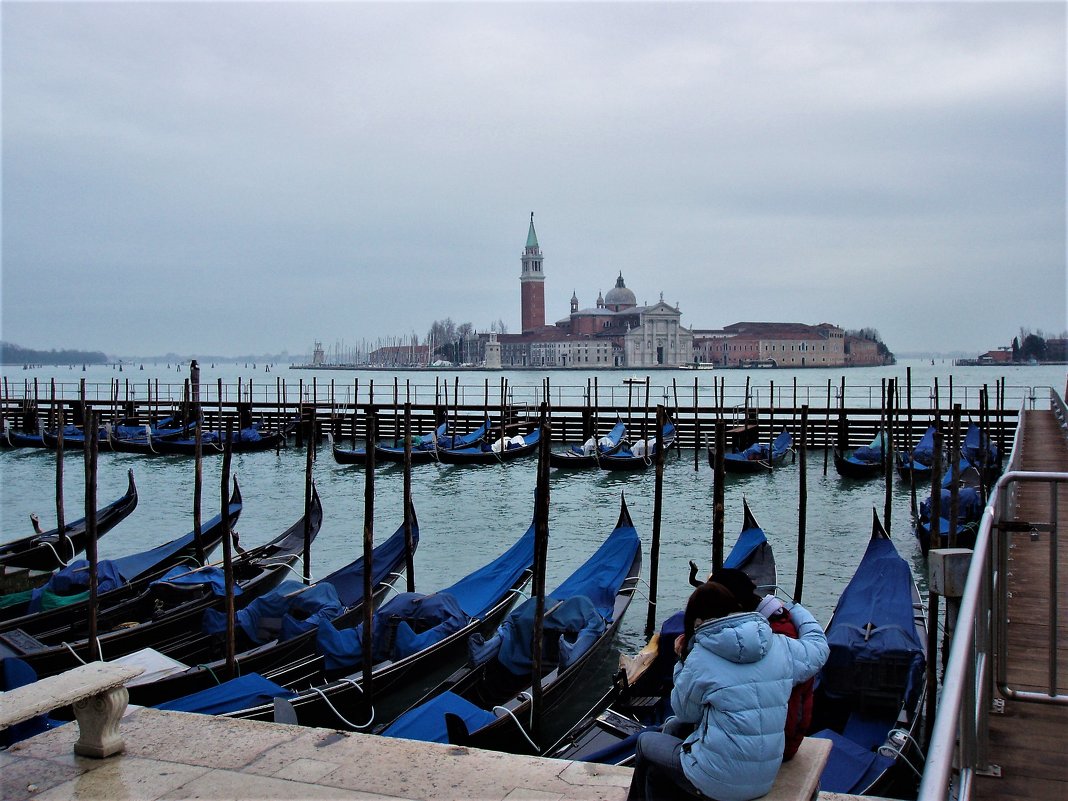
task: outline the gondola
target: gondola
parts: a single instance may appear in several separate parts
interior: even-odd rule
[[[531,647],[536,598],[530,598],[511,613],[492,638],[471,637],[471,660],[380,733],[389,736],[440,742],[518,753],[536,753],[538,748],[524,727],[530,719],[532,658]],[[628,606],[640,576],[642,548],[623,498],[616,527],[595,554],[545,599],[542,675],[542,712],[547,716],[565,705],[570,690],[613,637]]]
[[[124,606],[118,620],[112,614],[98,621],[100,649],[105,659],[112,659],[150,646],[160,650],[198,629],[205,610],[221,607],[224,601],[222,570],[217,567],[192,569],[174,568],[150,585],[152,592],[140,599],[140,603]],[[268,544],[252,549],[233,561],[234,581],[240,592],[235,595],[235,607],[242,608],[257,597],[271,590],[290,575],[303,550],[305,518],[301,518]],[[50,676],[76,666],[92,656],[84,619],[77,619],[52,631],[32,636],[16,631],[0,634],[0,657],[17,656],[32,666],[39,677]],[[322,524],[322,506],[315,491],[308,520],[310,537],[314,538]]]
[[[651,437],[647,440],[640,440],[635,443],[629,443],[620,449],[616,453],[603,456],[599,459],[599,465],[601,469],[609,471],[636,471],[645,470],[655,462],[655,438]],[[674,446],[676,438],[676,430],[673,422],[669,421],[664,425],[662,436],[665,453]]]
[[[499,557],[450,586],[433,594],[401,593],[378,608],[373,621],[374,663],[372,675],[373,711],[369,709],[363,692],[360,623],[353,632],[338,631],[338,623],[322,624],[321,644],[316,654],[264,674],[262,686],[271,688],[262,702],[240,705],[240,700],[224,697],[220,702],[209,698],[214,712],[244,719],[277,720],[304,725],[363,730],[389,722],[399,711],[434,684],[444,670],[450,670],[467,655],[467,639],[474,633],[490,634],[499,625],[530,578],[534,551],[534,527],[532,523],[524,535]],[[203,696],[165,704],[164,708],[202,712]],[[282,696],[288,703],[275,703],[269,698]],[[220,687],[218,695],[225,696],[225,688]]]
[[[884,453],[885,435],[880,431],[869,445],[862,446],[847,454],[837,447],[833,450],[835,468],[841,477],[863,480],[885,475]]]
[[[111,441],[128,439],[137,440],[150,436],[155,439],[177,438],[190,435],[195,426],[195,422],[183,422],[174,417],[168,417],[155,424],[134,424],[124,423],[103,425],[99,427],[97,437],[100,448],[111,448]],[[85,437],[84,428],[76,426],[69,425],[64,428],[64,445],[73,449],[84,449]],[[58,436],[55,431],[43,430],[42,435],[45,447],[55,449],[58,445]]]
[[[1001,455],[997,447],[975,422],[970,422],[961,447],[961,456],[964,462],[962,470],[969,466],[975,467],[980,473],[986,486],[994,484],[1002,471]]]
[[[541,427],[535,427],[527,434],[511,438],[503,437],[491,443],[481,441],[466,447],[456,448],[439,448],[437,454],[439,461],[444,464],[455,465],[482,465],[510,461],[532,455],[537,450],[540,439]]]
[[[981,479],[979,471],[974,467],[968,466],[958,474],[958,508],[955,547],[973,548],[984,508],[981,491]],[[953,475],[951,471],[943,477],[939,509],[939,547],[948,547],[949,539]],[[929,493],[926,498],[920,502],[914,532],[919,542],[922,553],[926,557],[930,548],[931,530],[932,497]]]
[[[597,701],[586,715],[546,751],[546,755],[561,759],[622,765],[632,764],[637,735],[649,728],[661,725],[671,713],[670,702],[674,666],[677,660],[673,645],[676,636],[682,633],[682,611],[672,615],[639,653],[632,657],[620,656],[621,666],[607,692]],[[773,593],[777,583],[777,572],[773,548],[743,498],[743,526],[738,538],[722,567],[743,570],[762,593]]]
[[[831,653],[817,680],[811,735],[832,741],[832,752],[819,782],[823,791],[853,795],[883,795],[897,765],[906,761],[918,769],[922,756],[916,744],[926,688],[926,618],[913,575],[873,512],[872,534],[858,568],[840,597],[826,631]]]
[[[924,434],[911,450],[897,451],[895,455],[896,468],[899,475],[904,481],[914,480],[918,484],[930,480],[933,472],[934,448],[934,436],[937,428],[933,425],[928,427]]]
[[[615,454],[623,447],[626,436],[626,425],[620,420],[608,433],[599,439],[592,437],[582,445],[571,445],[561,452],[550,452],[549,457],[550,466],[559,469],[588,469],[598,467],[601,458]]]
[[[337,464],[350,465],[362,465],[366,464],[367,451],[365,447],[346,449],[338,446],[334,439],[333,434],[329,432],[326,435],[332,451],[333,457]]]
[[[43,435],[44,425],[39,422],[37,434],[32,434],[14,429],[9,421],[5,419],[3,423],[3,427],[0,431],[0,447],[7,449],[24,448],[45,448]]]
[[[85,517],[65,524],[62,532],[57,529],[11,541],[0,545],[0,566],[26,568],[34,570],[51,571],[64,566],[87,546],[88,536]],[[102,536],[130,514],[137,507],[138,497],[132,469],[128,473],[128,488],[125,495],[96,511],[96,537]]]
[[[479,427],[466,435],[455,436],[447,434],[447,423],[443,423],[436,429],[433,437],[412,443],[411,455],[411,464],[422,464],[438,461],[440,449],[464,449],[474,447],[485,438],[489,429],[489,420]],[[377,442],[374,449],[376,462],[403,463],[406,451],[402,442],[389,445]]]
[[[140,596],[148,593],[148,584],[173,567],[179,565],[197,566],[195,533],[191,532],[151,549],[111,560],[112,574],[121,578],[121,582],[112,589],[98,591],[98,608],[101,619],[109,616],[121,618],[123,604],[135,603]],[[63,587],[46,586],[37,590],[17,594],[24,597],[4,596],[8,602],[0,610],[0,632],[17,629],[32,635],[38,632],[47,632],[72,620],[85,618],[88,601],[79,580],[75,579]],[[203,522],[201,536],[205,555],[209,554],[221,541],[223,529],[220,514]],[[236,524],[242,507],[240,490],[235,478],[229,504],[228,515],[231,529]],[[84,577],[83,561],[71,564],[61,572],[78,571]]]
[[[724,453],[724,472],[740,474],[762,473],[771,470],[783,461],[788,453],[792,452],[792,437],[789,431],[784,428],[770,446],[766,443],[755,443],[743,449],[733,449]],[[710,467],[715,468],[716,449],[713,442],[709,444],[708,451],[708,459]]]
[[[362,556],[309,586],[294,578],[284,581],[275,589],[254,600],[237,614],[235,668],[237,675],[260,673],[314,655],[319,620],[328,621],[334,626],[358,625],[363,617],[364,585],[364,561]],[[227,669],[225,650],[226,619],[224,610],[208,610],[198,631],[164,649],[154,649],[187,667],[176,666],[152,681],[135,680],[128,685],[131,703],[152,706],[216,686]],[[393,535],[375,548],[372,555],[372,602],[379,601],[403,572],[406,561],[406,525],[402,522]],[[411,517],[412,549],[417,548],[419,539],[418,523],[413,510]]]
[[[164,455],[196,456],[196,438],[187,436],[169,437],[160,439],[147,432],[145,436],[120,438],[112,436],[108,441],[109,447],[118,452],[157,456]],[[250,427],[234,433],[231,439],[231,449],[233,453],[246,453],[280,449],[285,445],[286,434],[281,431],[262,433],[255,427]],[[201,456],[221,455],[224,450],[223,442],[215,432],[204,432],[201,438]]]

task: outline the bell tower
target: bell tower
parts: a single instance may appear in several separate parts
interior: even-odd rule
[[[538,243],[533,220],[533,212],[531,212],[527,241],[521,259],[521,326],[524,334],[544,327],[544,289],[543,256]]]

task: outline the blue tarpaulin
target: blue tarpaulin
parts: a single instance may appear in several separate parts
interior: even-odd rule
[[[855,691],[859,666],[896,663],[908,666],[909,686],[902,688],[906,697],[922,676],[925,648],[915,628],[912,592],[913,580],[908,564],[898,554],[891,539],[872,538],[855,574],[845,589],[834,612],[827,634],[831,654],[821,673],[821,687],[830,697],[851,695]]]
[[[403,593],[391,599],[378,610],[373,618],[372,638],[375,660],[403,658],[435,643],[467,625],[471,618],[480,618],[497,603],[532,565],[534,553],[534,528],[533,522],[523,536],[507,551],[488,564],[441,591],[430,595]],[[325,621],[319,625],[317,648],[326,658],[327,670],[335,670],[353,666],[362,660],[362,627],[338,630]]]
[[[204,585],[209,586],[214,594],[220,596],[225,596],[225,576],[222,568],[207,566],[192,570],[186,567],[179,566],[171,569],[159,579],[152,582],[152,585],[164,583],[183,586],[193,586]],[[242,594],[241,586],[234,584],[234,595]]]
[[[446,713],[458,715],[465,723],[469,731],[476,731],[496,719],[492,713],[482,709],[458,695],[451,692],[443,692],[430,701],[404,714],[381,733],[385,736],[412,739],[431,742],[448,743],[448,736],[444,721]]]
[[[296,580],[283,581],[275,590],[254,600],[236,613],[236,622],[249,640],[258,645],[276,640],[285,641],[303,632],[317,628],[320,621],[328,621],[340,614],[343,610],[333,586],[323,583],[307,586]],[[208,635],[224,635],[227,628],[227,616],[225,610],[206,609],[202,621],[202,630]]]
[[[276,697],[289,698],[294,697],[294,693],[266,679],[257,673],[252,673],[223,683],[200,692],[192,694],[158,705],[159,709],[215,715],[265,704]]]
[[[76,560],[51,576],[46,584],[31,591],[31,595],[27,611],[31,613],[58,607],[75,600],[70,596],[79,596],[88,591],[90,577],[88,560]],[[98,563],[98,592],[103,593],[119,587],[127,583],[113,560],[103,560]]]

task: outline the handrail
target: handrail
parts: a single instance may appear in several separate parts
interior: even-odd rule
[[[1003,621],[1007,620],[1007,566],[1009,538],[1001,525],[1011,519],[1019,483],[1033,481],[1068,482],[1068,473],[1019,471],[1021,434],[1027,423],[1022,411],[1006,474],[1000,477],[992,492],[982,517],[958,614],[959,621],[949,653],[917,801],[966,801],[971,798],[974,777],[996,770],[988,762],[988,721],[994,694],[994,650],[1004,653],[1006,640]],[[1051,389],[1051,406],[1058,415],[1063,432],[1067,428],[1064,401]]]

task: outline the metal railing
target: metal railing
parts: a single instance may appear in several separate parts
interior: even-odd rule
[[[1057,647],[1057,602],[1060,590],[1056,567],[1058,515],[1056,490],[1068,482],[1068,472],[1035,472],[1019,470],[1021,456],[1018,448],[1027,418],[1022,415],[1006,473],[1000,477],[984,510],[959,610],[958,622],[945,670],[936,715],[917,801],[966,801],[971,798],[975,776],[998,774],[998,769],[989,760],[989,717],[993,708],[995,683],[1002,695],[1018,700],[1052,703],[1068,703],[1068,697],[1059,692],[1056,657]],[[1008,649],[1008,564],[1010,543],[1018,491],[1022,483],[1049,483],[1051,492],[1050,521],[1029,528],[1048,531],[1051,548],[1048,691],[1042,694],[1010,688],[1005,678]],[[1050,389],[1050,402],[1064,434],[1068,417],[1063,399]]]

